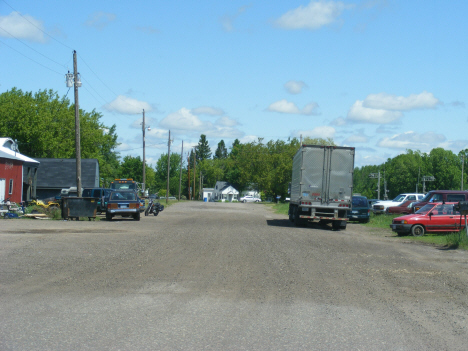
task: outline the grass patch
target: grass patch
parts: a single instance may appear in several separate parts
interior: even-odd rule
[[[275,203],[271,202],[271,203],[264,202],[262,204],[270,208],[276,213],[281,214],[288,215],[289,207],[289,203],[283,202],[285,203]]]

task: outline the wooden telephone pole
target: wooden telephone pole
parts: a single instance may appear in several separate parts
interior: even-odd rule
[[[80,197],[82,196],[81,167],[81,158],[80,135],[80,120],[79,111],[78,84],[82,85],[79,79],[78,79],[76,50],[73,51],[74,81],[74,89],[75,111],[75,142],[76,164],[76,172],[77,192],[77,196]]]

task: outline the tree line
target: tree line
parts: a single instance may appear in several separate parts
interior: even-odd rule
[[[170,154],[169,183],[169,195],[188,197],[190,191],[191,198],[201,198],[200,187],[213,187],[217,181],[227,181],[238,190],[257,190],[264,198],[280,196],[284,199],[288,196],[288,185],[291,180],[292,160],[300,145],[300,140],[294,138],[265,141],[262,137],[255,141],[242,143],[237,138],[229,147],[222,139],[217,145],[213,154],[206,135],[202,134],[196,147],[188,155]],[[75,158],[74,135],[74,105],[65,97],[60,98],[56,92],[45,90],[33,93],[14,88],[0,95],[0,136],[7,137],[17,140],[21,152],[33,158]],[[392,198],[401,193],[437,189],[465,189],[467,180],[465,162],[468,148],[457,153],[441,148],[434,148],[428,153],[409,150],[379,165],[356,167],[354,171],[354,192],[372,198],[377,198],[380,189],[381,198]],[[107,126],[101,122],[102,115],[94,110],[89,112],[80,109],[81,147],[82,158],[95,158],[99,161],[102,186],[108,186],[114,178],[132,178],[139,183],[143,181],[143,163],[140,157],[126,156],[122,158],[116,149],[118,145],[115,125]],[[168,154],[162,154],[154,166],[146,164],[146,187],[152,193],[166,195]],[[335,145],[333,139],[307,138],[302,143],[320,145]],[[377,178],[371,178],[370,174],[380,174],[381,178],[379,190]],[[423,181],[433,176],[433,181]]]

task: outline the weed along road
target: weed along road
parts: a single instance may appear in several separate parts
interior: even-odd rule
[[[466,350],[468,343],[468,254],[454,250],[442,250],[429,246],[408,243],[388,230],[374,229],[351,223],[345,232],[310,226],[306,228],[291,226],[286,216],[276,214],[263,204],[185,202],[168,207],[158,216],[142,216],[139,222],[128,219],[105,221],[4,220],[0,222],[0,350]]]

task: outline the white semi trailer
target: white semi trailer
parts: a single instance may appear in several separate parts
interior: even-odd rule
[[[291,192],[289,210],[289,219],[298,226],[305,226],[309,220],[323,224],[332,223],[333,230],[346,229],[348,211],[351,210],[352,202],[355,148],[351,147],[325,146],[319,145],[302,145],[293,158]]]

